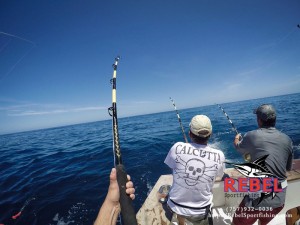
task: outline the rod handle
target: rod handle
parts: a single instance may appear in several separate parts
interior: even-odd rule
[[[120,194],[121,216],[123,225],[137,225],[137,222],[135,212],[133,205],[132,200],[128,194],[126,192],[126,184],[128,180],[127,179],[127,174],[123,165],[124,164],[118,164],[117,166],[116,164],[117,175],[117,179],[119,187],[120,193]]]

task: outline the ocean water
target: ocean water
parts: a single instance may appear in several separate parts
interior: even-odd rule
[[[35,131],[4,135],[0,135],[0,224],[39,225],[78,225],[93,224],[107,191],[110,170],[113,166],[112,137],[111,120]],[[171,146],[178,141],[184,141],[175,111],[170,102],[170,111],[166,112],[125,118],[119,118],[119,133],[123,162],[135,185],[136,191],[135,209],[138,211],[160,175],[169,174],[170,170],[163,162]],[[243,134],[248,131],[257,128],[255,115],[251,112],[262,103],[271,103],[277,108],[277,128],[290,136],[294,143],[295,158],[300,158],[300,94],[288,95],[223,104],[222,106],[234,123],[239,132]],[[213,134],[210,140],[210,145],[223,150],[226,158],[236,162],[243,162],[241,156],[234,150],[232,142],[235,134],[223,113],[216,105],[179,110],[183,125],[187,134],[189,121],[195,114],[206,114],[211,118],[213,126]],[[23,208],[22,213],[16,220],[10,218]]]

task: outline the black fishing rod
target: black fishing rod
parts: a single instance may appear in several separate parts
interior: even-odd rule
[[[175,104],[174,100],[170,97],[170,101],[171,100],[177,115],[178,119],[182,132],[183,135],[186,143],[188,143],[188,140],[185,133],[184,128],[182,124],[180,116]]]
[[[113,65],[114,70],[113,73],[113,78],[111,79],[112,87],[112,106],[108,110],[109,115],[112,116],[112,120],[113,124],[112,123],[113,137],[113,143],[114,161],[117,173],[117,179],[119,187],[120,193],[121,216],[122,223],[125,225],[137,225],[137,222],[135,213],[131,198],[127,195],[126,190],[127,174],[124,166],[122,163],[122,158],[120,146],[119,141],[118,124],[117,115],[116,92],[116,80],[117,68],[118,62],[121,57],[117,56]]]

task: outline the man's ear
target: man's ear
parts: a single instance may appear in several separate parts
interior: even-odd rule
[[[257,117],[257,123],[259,128],[262,127],[263,123],[260,118]]]
[[[192,138],[194,138],[194,134],[189,130],[189,136],[191,141],[195,140]]]

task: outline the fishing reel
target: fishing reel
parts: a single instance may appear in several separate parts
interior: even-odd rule
[[[251,157],[249,153],[245,153],[243,156],[244,160],[248,162],[251,162]]]

